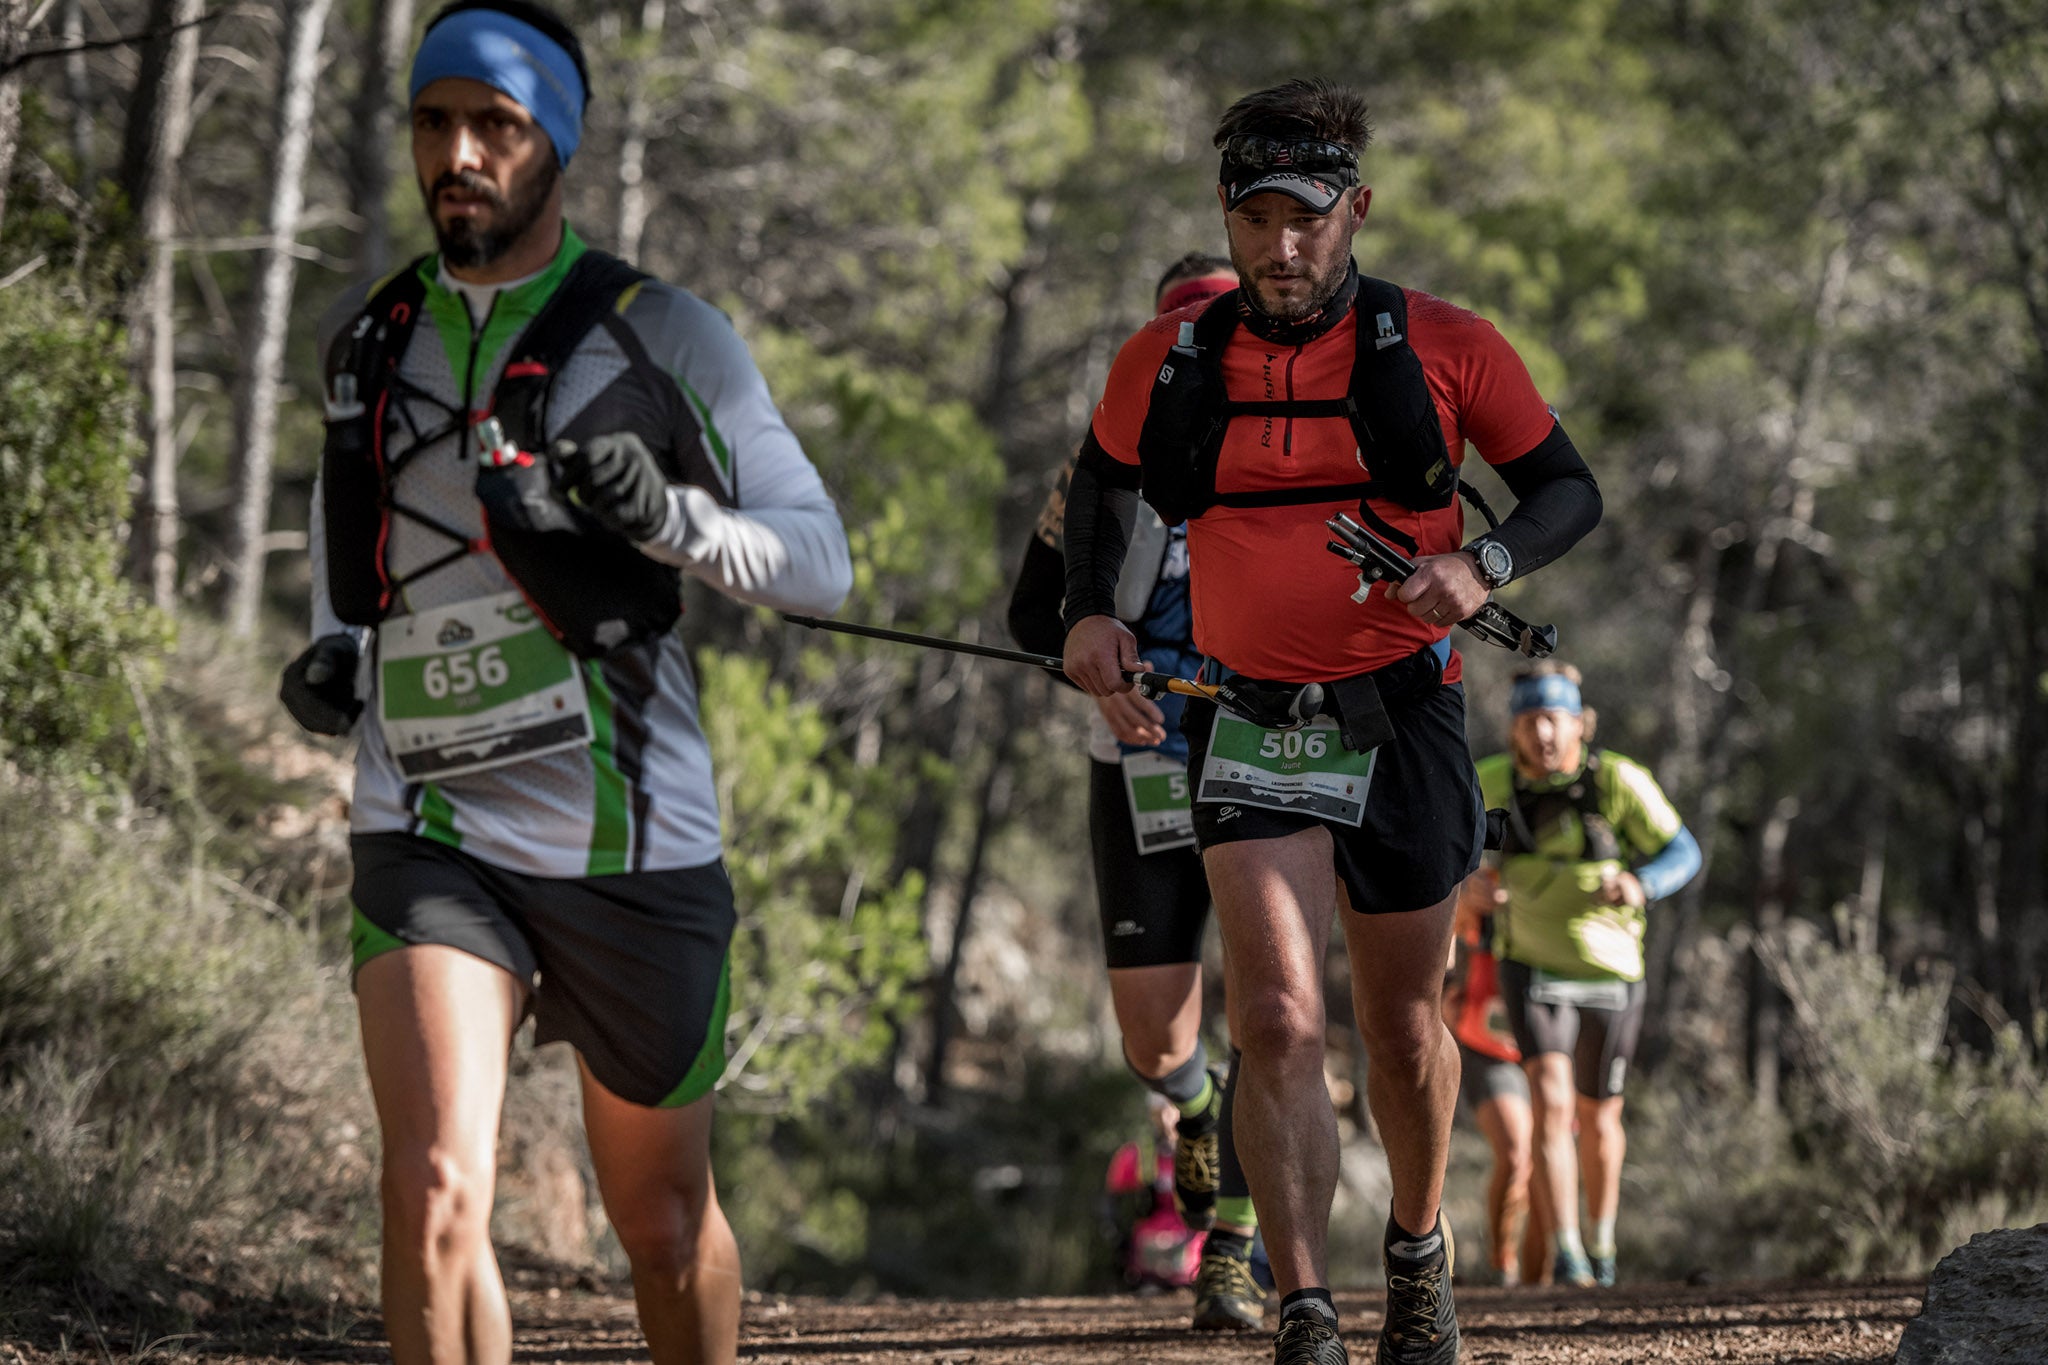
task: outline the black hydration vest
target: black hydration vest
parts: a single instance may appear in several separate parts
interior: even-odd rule
[[[592,658],[672,629],[681,612],[679,571],[653,560],[552,489],[547,471],[548,406],[557,374],[590,331],[602,326],[628,358],[628,370],[591,400],[562,434],[574,438],[618,431],[638,432],[672,482],[697,481],[718,496],[718,480],[691,478],[690,462],[702,458],[698,420],[620,315],[620,298],[647,276],[606,253],[586,249],[508,352],[508,359],[488,407],[474,415],[451,412],[449,425],[424,433],[413,427],[411,445],[393,456],[386,445],[400,419],[390,400],[395,396],[448,406],[404,382],[397,372],[424,303],[426,286],[417,260],[375,289],[358,318],[336,336],[327,359],[327,426],[321,465],[330,600],[340,621],[373,627],[391,613],[402,587],[471,553],[493,552],[547,628],[578,657]],[[415,453],[454,433],[472,458],[478,453],[472,424],[493,416],[521,455],[522,470],[478,469],[485,535],[475,541],[398,498],[398,476]],[[404,517],[449,539],[449,552],[398,578],[389,569],[388,548],[393,517]],[[509,500],[546,501],[545,527],[503,515]]]
[[[1568,813],[1577,812],[1583,832],[1583,850],[1578,861],[1598,862],[1620,859],[1621,849],[1617,833],[1602,811],[1598,777],[1603,767],[1598,752],[1588,747],[1581,771],[1569,785],[1539,794],[1529,794],[1518,772],[1513,777],[1504,835],[1500,848],[1503,855],[1534,854],[1544,834],[1559,825]]]
[[[1357,339],[1349,392],[1343,399],[1239,401],[1227,397],[1221,359],[1241,318],[1241,288],[1216,297],[1194,322],[1186,323],[1157,375],[1138,445],[1143,475],[1142,495],[1170,526],[1199,516],[1213,507],[1272,507],[1356,499],[1370,523],[1413,554],[1415,542],[1366,509],[1366,498],[1384,498],[1419,512],[1449,507],[1461,488],[1419,358],[1408,342],[1406,292],[1391,283],[1360,274],[1355,302]],[[1246,416],[1291,419],[1345,417],[1354,429],[1365,478],[1349,484],[1230,493],[1216,491],[1217,466],[1229,422]]]

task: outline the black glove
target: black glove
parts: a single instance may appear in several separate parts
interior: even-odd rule
[[[666,526],[669,512],[668,481],[643,440],[633,432],[599,434],[583,441],[557,440],[550,451],[559,481],[571,500],[597,517],[603,524],[638,545],[657,539]]]
[[[284,670],[279,698],[296,721],[309,732],[337,736],[348,734],[364,707],[354,691],[360,652],[354,636],[346,632],[327,635],[315,641]]]

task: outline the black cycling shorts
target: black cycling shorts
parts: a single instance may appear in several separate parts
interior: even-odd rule
[[[1115,969],[1199,962],[1210,905],[1209,891],[1198,850],[1192,846],[1143,854],[1138,851],[1121,765],[1090,760],[1089,825],[1097,896],[1108,968]]]
[[[1518,1099],[1525,1108],[1529,1105],[1530,1095],[1527,1077],[1520,1065],[1484,1054],[1460,1042],[1458,1046],[1461,1068],[1459,1095],[1459,1111],[1475,1122],[1479,1107],[1486,1102],[1502,1099]]]
[[[1355,911],[1367,914],[1409,912],[1443,903],[1479,865],[1485,812],[1466,737],[1463,686],[1430,680],[1424,688],[1385,705],[1395,736],[1376,750],[1360,826],[1343,825],[1308,814],[1246,805],[1196,801],[1193,807],[1197,841],[1205,850],[1225,843],[1283,837],[1320,824],[1333,836],[1336,868]],[[1189,778],[1197,793],[1217,706],[1200,698],[1189,699],[1181,726],[1190,743]]]
[[[1587,1099],[1604,1100],[1620,1095],[1640,1037],[1645,1011],[1646,987],[1644,982],[1599,981],[1579,982],[1540,978],[1529,965],[1505,959],[1498,964],[1500,989],[1508,1020],[1524,1059],[1531,1060],[1543,1053],[1560,1053],[1572,1056],[1575,1090]],[[1584,997],[1586,987],[1600,987],[1614,1004],[1591,1003]]]
[[[455,947],[502,968],[530,987],[539,1043],[569,1041],[603,1087],[634,1105],[678,1107],[708,1094],[723,1073],[730,980],[728,950],[736,919],[731,884],[720,861],[695,868],[564,879],[534,877],[495,867],[447,845],[405,833],[352,835],[354,913],[351,936],[356,969],[384,951],[427,943]]]

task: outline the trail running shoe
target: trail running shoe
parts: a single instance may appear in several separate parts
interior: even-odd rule
[[[1593,1287],[1597,1284],[1593,1263],[1583,1253],[1569,1250],[1559,1250],[1554,1258],[1553,1275],[1556,1285],[1582,1288]]]
[[[1298,1312],[1283,1320],[1275,1339],[1274,1365],[1349,1365],[1348,1354],[1334,1327],[1318,1312]]]
[[[1176,1206],[1186,1226],[1196,1230],[1208,1230],[1215,1222],[1215,1207],[1220,1180],[1220,1145],[1218,1130],[1222,1108],[1224,1076],[1219,1069],[1210,1070],[1211,1096],[1203,1108],[1183,1110],[1176,1126],[1174,1181]]]
[[[1378,1344],[1377,1365],[1458,1365],[1460,1338],[1453,1299],[1451,1269],[1455,1248],[1447,1218],[1439,1217],[1440,1233],[1416,1243],[1398,1239],[1391,1223],[1383,1257],[1388,1287],[1386,1316]]]
[[[1253,1276],[1248,1246],[1242,1255],[1220,1250],[1205,1250],[1195,1281],[1195,1303],[1192,1322],[1193,1329],[1205,1331],[1251,1331],[1262,1326],[1265,1295]]]
[[[1603,1255],[1593,1254],[1588,1257],[1595,1285],[1602,1287],[1611,1287],[1615,1284],[1616,1274],[1616,1257],[1612,1254]]]

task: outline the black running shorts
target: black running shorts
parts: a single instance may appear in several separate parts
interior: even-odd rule
[[[1115,969],[1198,962],[1211,901],[1198,849],[1192,846],[1143,854],[1138,851],[1121,765],[1090,760],[1089,823],[1096,889],[1108,968]]]
[[[1646,985],[1643,981],[1546,982],[1528,964],[1503,959],[1499,965],[1499,985],[1508,1020],[1525,1060],[1547,1052],[1572,1056],[1575,1090],[1588,1099],[1603,1100],[1621,1095],[1629,1065],[1638,1046],[1645,1012]],[[1614,1002],[1612,1007],[1573,997],[1575,988],[1602,987]]]
[[[529,985],[539,1044],[565,1040],[577,1049],[601,1085],[632,1104],[676,1108],[708,1094],[725,1067],[725,1024],[730,990],[728,950],[736,919],[731,886],[721,862],[694,868],[565,879],[540,878],[500,869],[438,842],[400,833],[371,833],[350,838],[354,864],[352,942],[355,969],[385,951],[428,943],[453,947],[492,963]]]
[[[1458,1046],[1461,1068],[1459,1096],[1460,1111],[1475,1121],[1479,1107],[1486,1102],[1502,1099],[1518,1099],[1525,1108],[1529,1105],[1530,1093],[1526,1075],[1519,1064],[1491,1057],[1459,1042]]]
[[[1329,831],[1334,845],[1336,868],[1355,911],[1368,914],[1416,911],[1442,903],[1478,865],[1484,827],[1483,803],[1466,739],[1463,685],[1434,683],[1385,707],[1395,736],[1377,750],[1359,826],[1342,825],[1312,815],[1238,804],[1195,801],[1194,820],[1199,845],[1205,850],[1225,843],[1283,837],[1320,824]],[[1190,743],[1190,781],[1198,791],[1216,709],[1214,703],[1191,697],[1183,713],[1182,728]]]

